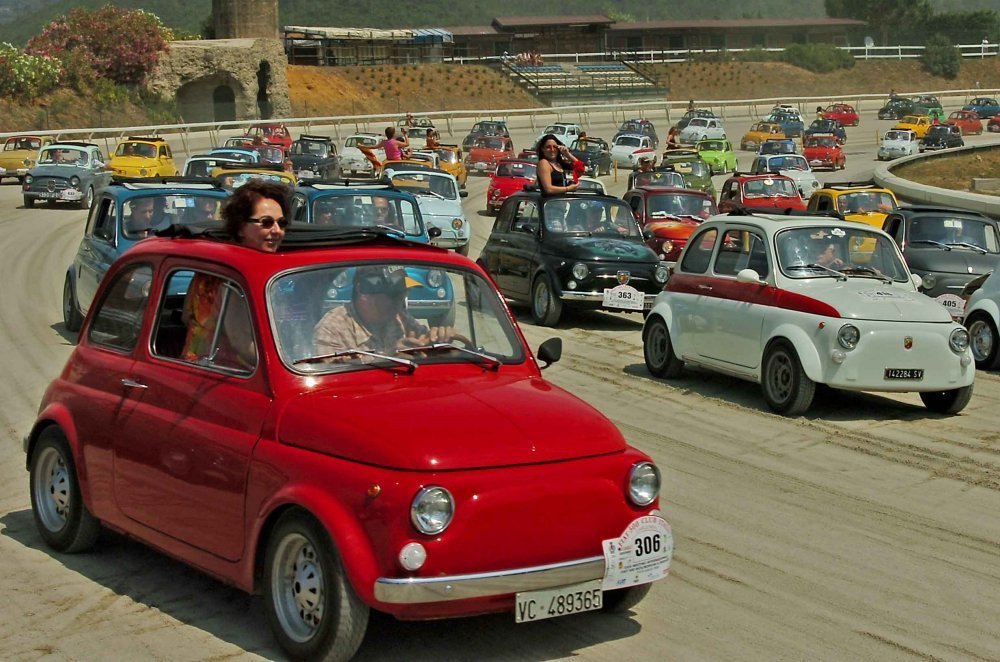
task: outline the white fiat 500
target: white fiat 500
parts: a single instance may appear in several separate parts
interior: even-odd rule
[[[945,307],[916,290],[920,280],[909,272],[893,240],[881,230],[863,224],[829,218],[767,215],[717,216],[702,224],[688,241],[677,268],[657,298],[643,328],[644,361],[653,375],[669,378],[678,376],[686,362],[760,383],[769,408],[789,416],[803,413],[810,406],[817,383],[841,389],[864,391],[917,392],[930,411],[953,414],[963,409],[971,397],[975,372],[967,330],[952,320]]]

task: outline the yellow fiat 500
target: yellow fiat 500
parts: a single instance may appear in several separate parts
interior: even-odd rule
[[[756,151],[762,142],[769,139],[783,139],[786,137],[780,125],[776,123],[766,122],[757,122],[744,135],[742,139],[740,148],[743,150]]]
[[[893,128],[897,130],[910,130],[914,132],[919,139],[925,136],[932,125],[932,119],[928,116],[905,115]]]
[[[0,151],[0,181],[6,177],[17,177],[18,181],[22,181],[27,172],[35,165],[38,153],[41,147],[52,142],[50,137],[23,135],[21,136],[12,136],[5,139],[2,151]]]
[[[135,137],[131,136],[119,143],[110,161],[109,165],[114,176],[121,177],[150,178],[176,176],[179,172],[173,159],[169,144],[161,137]]]

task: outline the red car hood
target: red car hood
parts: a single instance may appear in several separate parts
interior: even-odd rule
[[[688,238],[700,224],[700,221],[686,220],[651,220],[646,222],[644,229],[652,232],[655,237],[674,240]]]
[[[523,189],[525,185],[532,183],[537,180],[533,179],[516,177],[517,178],[505,177],[496,178],[495,177],[491,180],[490,189],[498,189],[502,195],[508,196]]]
[[[343,385],[294,397],[282,414],[278,428],[278,439],[283,443],[359,462],[403,470],[442,471],[542,463],[619,452],[627,447],[618,429],[593,407],[545,380],[518,375],[507,377],[500,373],[477,374],[474,389],[467,380],[435,378],[428,373],[434,369],[425,365],[412,375],[402,377],[386,371],[345,374]]]
[[[803,150],[803,156],[808,160],[830,158],[834,156],[837,150],[835,148],[827,147],[823,147],[808,147]]]

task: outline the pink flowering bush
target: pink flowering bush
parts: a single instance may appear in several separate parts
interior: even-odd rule
[[[27,54],[52,57],[66,62],[72,67],[82,61],[89,64],[96,76],[123,85],[141,85],[158,62],[161,54],[166,51],[172,34],[154,14],[141,10],[127,10],[108,4],[98,10],[74,9],[46,26],[42,33],[29,41],[26,50]]]

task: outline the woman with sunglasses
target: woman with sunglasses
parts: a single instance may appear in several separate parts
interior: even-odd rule
[[[259,180],[250,180],[236,190],[221,211],[225,232],[239,244],[266,253],[275,253],[284,237],[290,213],[290,189],[285,185]],[[188,361],[196,361],[209,357],[220,314],[225,290],[222,278],[199,272],[192,278],[185,301],[182,318],[187,326],[187,335],[181,358]],[[237,364],[251,364],[256,356],[252,331],[236,320],[244,321],[249,319],[248,311],[229,310],[225,316],[224,333],[226,341],[225,347]],[[247,306],[241,297],[228,297],[229,306]]]
[[[577,191],[578,186],[572,174],[577,160],[565,145],[561,144],[554,134],[546,134],[537,142],[536,151],[538,156],[537,179],[540,188],[543,194],[548,195]]]

